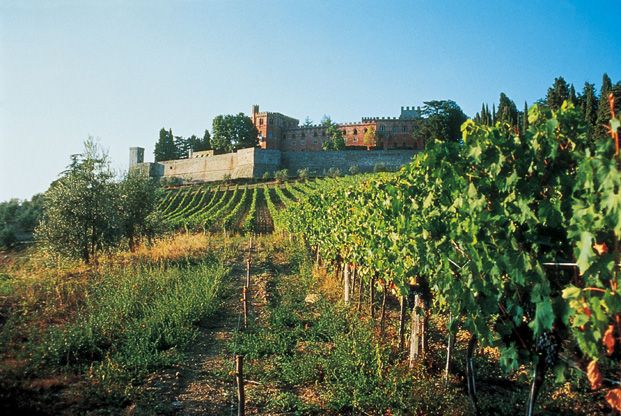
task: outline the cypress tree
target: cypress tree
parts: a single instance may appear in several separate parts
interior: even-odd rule
[[[569,87],[567,83],[563,77],[559,77],[554,80],[553,86],[549,88],[546,97],[546,101],[548,106],[553,110],[558,110],[561,106],[564,101],[570,99],[570,94]]]
[[[510,124],[512,127],[516,127],[518,123],[518,113],[517,108],[514,102],[505,94],[501,93],[500,95],[499,104],[497,115],[499,121]]]
[[[577,100],[576,93],[573,83],[570,85],[569,94],[569,98],[570,100],[574,105],[577,104]]]
[[[497,116],[495,105],[496,104],[493,104],[492,113],[492,125],[494,125],[496,124]]]
[[[585,121],[589,127],[589,131],[595,128],[597,121],[598,101],[597,97],[595,93],[595,85],[587,82],[585,82],[582,93],[581,108]]]
[[[522,131],[524,135],[528,129],[528,106],[526,100],[524,103],[524,109],[522,123]]]
[[[171,128],[168,132],[163,127],[159,133],[159,140],[156,142],[154,152],[155,161],[173,160],[177,158],[178,154],[177,147],[175,144]]]
[[[595,133],[597,137],[604,137],[607,133],[607,129],[609,122],[610,118],[610,114],[608,102],[608,96],[612,89],[612,82],[610,78],[607,73],[604,73],[602,81],[598,106],[596,124],[595,129]]]

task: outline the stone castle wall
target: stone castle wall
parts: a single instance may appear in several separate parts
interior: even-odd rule
[[[417,150],[402,150],[366,151],[363,150],[341,151],[293,152],[282,152],[282,167],[288,169],[293,176],[299,169],[308,168],[312,176],[322,175],[331,168],[337,168],[343,173],[347,173],[352,166],[356,166],[360,172],[368,172],[373,171],[376,165],[382,164],[388,169],[395,170],[410,162]]]
[[[280,169],[288,169],[290,175],[295,175],[299,169],[308,168],[312,176],[320,176],[324,174],[331,168],[337,168],[343,173],[347,173],[352,166],[356,166],[360,172],[372,171],[377,165],[382,164],[388,169],[395,170],[408,163],[417,151],[413,150],[399,150],[369,151],[359,150],[351,151],[315,151],[303,152],[253,148],[241,149],[234,153],[195,158],[166,161],[150,163],[137,163],[136,168],[153,177],[174,177],[181,178],[186,181],[207,182],[222,180],[229,175],[231,179],[246,178],[261,178],[267,171],[271,174]]]

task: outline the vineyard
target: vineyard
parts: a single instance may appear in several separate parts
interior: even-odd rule
[[[278,198],[289,208],[277,216],[276,226],[302,239],[319,263],[334,272],[341,284],[343,302],[360,307],[365,298],[371,318],[378,316],[380,329],[385,327],[387,298],[393,297],[401,305],[395,342],[402,350],[409,327],[409,362],[411,367],[428,355],[429,322],[432,316],[445,316],[447,336],[443,349],[447,358],[443,376],[448,381],[452,373],[456,333],[464,331],[469,334],[464,370],[468,395],[474,408],[478,412],[475,350],[479,347],[498,349],[500,366],[506,374],[529,368],[531,384],[526,407],[530,415],[546,378],[561,380],[568,376],[588,380],[591,390],[614,409],[621,410],[619,359],[621,355],[621,297],[618,293],[621,227],[621,179],[618,130],[619,124],[612,99],[610,137],[591,141],[573,106],[567,103],[555,112],[534,105],[528,113],[529,129],[521,135],[500,123],[492,128],[469,121],[462,126],[463,143],[435,142],[398,174],[325,180],[303,194],[290,190],[299,203],[292,205],[285,195]]]
[[[201,232],[223,232],[244,234],[249,233],[262,234],[274,232],[275,226],[281,227],[280,221],[281,212],[303,198],[306,193],[313,189],[310,183],[289,183],[283,184],[278,183],[262,184],[224,185],[181,187],[167,190],[159,203],[158,208],[165,228],[170,231]]]
[[[584,126],[581,114],[567,101],[557,111],[535,104],[528,112],[528,128],[520,131],[501,121],[492,126],[469,120],[463,123],[461,141],[433,141],[400,171],[282,182],[217,183],[154,189],[151,202],[157,206],[144,223],[157,235],[103,251],[94,263],[52,255],[37,246],[0,262],[0,410],[7,414],[86,414],[105,409],[108,414],[229,414],[236,406],[239,414],[506,415],[595,415],[621,412],[621,297],[618,292],[621,261],[621,158],[618,132],[621,121],[611,98],[609,134],[600,138]]]

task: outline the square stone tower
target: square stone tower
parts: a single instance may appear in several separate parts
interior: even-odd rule
[[[144,163],[144,148],[138,147],[130,147],[129,168],[130,169],[137,165],[137,164]]]

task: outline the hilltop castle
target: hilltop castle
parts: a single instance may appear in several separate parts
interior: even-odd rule
[[[149,163],[144,163],[144,148],[136,147],[130,148],[130,168],[140,169],[150,176],[157,177],[177,177],[187,181],[215,181],[229,177],[233,179],[240,178],[258,178],[281,169],[288,169],[291,175],[302,169],[308,169],[311,175],[320,176],[330,169],[335,168],[346,174],[353,167],[362,172],[371,171],[381,165],[387,169],[397,169],[410,161],[415,153],[423,149],[423,143],[414,139],[413,133],[416,127],[416,120],[420,118],[420,107],[401,107],[400,117],[363,117],[360,122],[337,124],[337,128],[342,130],[345,140],[346,150],[338,151],[323,151],[322,146],[327,137],[326,127],[321,125],[299,126],[299,120],[277,112],[259,112],[259,105],[253,105],[250,118],[258,131],[258,145],[253,148],[241,149],[233,153],[215,155],[213,151],[194,152],[189,154],[187,159],[182,159]],[[353,151],[357,149],[366,151]]]
[[[413,133],[416,126],[415,121],[420,118],[420,107],[401,107],[400,117],[363,117],[360,122],[336,124],[343,132],[347,148],[378,148],[386,150],[391,149],[422,149],[423,144],[414,140]],[[259,105],[252,106],[251,118],[253,123],[259,132],[259,146],[263,149],[277,149],[283,151],[321,151],[323,142],[326,138],[326,129],[323,125],[300,126],[297,119],[275,112],[259,112]],[[373,134],[372,142],[368,144],[364,144],[364,136],[370,129]]]

